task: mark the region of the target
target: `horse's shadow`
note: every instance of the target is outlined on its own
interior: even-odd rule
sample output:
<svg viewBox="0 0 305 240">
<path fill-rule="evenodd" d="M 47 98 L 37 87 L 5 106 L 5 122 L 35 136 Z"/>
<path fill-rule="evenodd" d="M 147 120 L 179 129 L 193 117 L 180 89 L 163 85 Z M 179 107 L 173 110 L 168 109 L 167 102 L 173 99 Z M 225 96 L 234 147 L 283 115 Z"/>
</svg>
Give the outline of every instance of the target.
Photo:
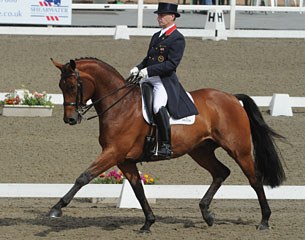
<svg viewBox="0 0 305 240">
<path fill-rule="evenodd" d="M 18 218 L 0 218 L 0 226 L 12 226 L 21 224 L 47 227 L 48 229 L 38 232 L 33 235 L 41 237 L 47 237 L 51 233 L 83 228 L 96 227 L 100 228 L 106 231 L 111 231 L 119 229 L 122 229 L 126 226 L 132 230 L 136 231 L 143 225 L 144 221 L 144 217 L 114 216 L 110 215 L 106 215 L 98 217 L 84 217 L 64 216 L 60 218 L 50 218 L 45 215 L 45 213 L 40 212 L 36 212 L 37 217 L 32 219 Z M 173 224 L 181 224 L 183 228 L 195 228 L 208 229 L 209 227 L 204 223 L 203 219 L 198 218 L 194 219 L 189 219 L 169 216 L 165 217 L 156 215 L 157 222 L 170 225 Z M 253 225 L 253 221 L 245 221 L 241 219 L 233 220 L 235 219 L 217 219 L 214 224 L 223 225 Z"/>
</svg>

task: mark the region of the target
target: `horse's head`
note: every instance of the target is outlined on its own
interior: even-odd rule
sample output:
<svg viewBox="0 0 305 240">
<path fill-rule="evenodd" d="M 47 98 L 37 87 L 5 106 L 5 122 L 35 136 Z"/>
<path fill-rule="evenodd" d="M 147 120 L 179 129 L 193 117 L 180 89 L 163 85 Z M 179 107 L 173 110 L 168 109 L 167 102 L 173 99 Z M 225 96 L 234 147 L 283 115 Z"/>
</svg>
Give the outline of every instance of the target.
<svg viewBox="0 0 305 240">
<path fill-rule="evenodd" d="M 58 63 L 52 59 L 51 60 L 56 67 L 61 71 L 61 80 L 60 78 L 59 86 L 62 91 L 64 100 L 64 122 L 73 125 L 78 123 L 83 118 L 85 114 L 93 105 L 98 114 L 94 117 L 100 117 L 111 108 L 118 103 L 127 95 L 133 91 L 137 85 L 125 81 L 125 79 L 112 67 L 106 63 L 96 58 L 79 58 L 81 59 L 72 60 L 65 64 Z M 93 102 L 88 105 L 85 104 L 90 98 Z M 90 117 L 86 119 L 92 119 L 93 117 Z"/>
<path fill-rule="evenodd" d="M 70 62 L 66 64 L 62 64 L 55 61 L 52 58 L 51 60 L 53 63 L 61 72 L 61 78 L 59 84 L 60 89 L 62 90 L 64 101 L 63 106 L 64 104 L 64 122 L 73 125 L 78 123 L 81 119 L 81 106 L 85 105 L 83 95 L 83 83 L 79 73 L 76 67 L 76 63 L 74 60 L 70 60 Z"/>
</svg>

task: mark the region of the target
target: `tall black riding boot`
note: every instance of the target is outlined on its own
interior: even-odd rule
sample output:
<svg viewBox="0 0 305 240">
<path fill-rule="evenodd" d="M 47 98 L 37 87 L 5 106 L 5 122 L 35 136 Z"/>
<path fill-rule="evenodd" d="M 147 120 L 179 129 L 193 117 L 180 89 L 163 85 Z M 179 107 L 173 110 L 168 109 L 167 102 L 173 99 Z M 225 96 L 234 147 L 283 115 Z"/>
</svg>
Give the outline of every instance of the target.
<svg viewBox="0 0 305 240">
<path fill-rule="evenodd" d="M 165 107 L 161 107 L 159 110 L 159 111 L 155 116 L 155 121 L 158 127 L 160 139 L 161 139 L 161 144 L 159 148 L 158 149 L 158 157 L 162 157 L 170 160 L 172 152 L 171 149 L 171 129 L 169 121 L 169 117 L 167 111 Z"/>
</svg>

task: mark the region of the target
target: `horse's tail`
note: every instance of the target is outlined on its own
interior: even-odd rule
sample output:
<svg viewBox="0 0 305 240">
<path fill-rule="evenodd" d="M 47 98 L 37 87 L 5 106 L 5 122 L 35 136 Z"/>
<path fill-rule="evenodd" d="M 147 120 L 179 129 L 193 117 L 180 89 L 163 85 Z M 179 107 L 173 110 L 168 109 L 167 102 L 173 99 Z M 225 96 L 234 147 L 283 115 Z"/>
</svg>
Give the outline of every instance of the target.
<svg viewBox="0 0 305 240">
<path fill-rule="evenodd" d="M 281 154 L 274 141 L 275 138 L 285 140 L 285 138 L 276 132 L 271 128 L 267 125 L 255 102 L 248 96 L 244 94 L 236 94 L 235 96 L 238 100 L 242 101 L 244 108 L 248 116 L 250 123 L 253 146 L 254 146 L 254 153 L 256 168 L 261 178 L 264 185 L 268 185 L 272 187 L 276 187 L 280 185 L 285 179 L 285 173 L 281 161 Z"/>
</svg>

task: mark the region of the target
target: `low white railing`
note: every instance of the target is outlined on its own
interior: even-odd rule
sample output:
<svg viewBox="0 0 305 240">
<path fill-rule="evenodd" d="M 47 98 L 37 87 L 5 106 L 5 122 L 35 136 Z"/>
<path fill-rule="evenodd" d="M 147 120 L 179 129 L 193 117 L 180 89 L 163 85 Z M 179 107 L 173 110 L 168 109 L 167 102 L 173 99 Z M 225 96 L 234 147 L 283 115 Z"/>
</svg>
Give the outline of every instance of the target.
<svg viewBox="0 0 305 240">
<path fill-rule="evenodd" d="M 117 207 L 124 208 L 141 208 L 128 181 L 124 180 L 123 184 L 89 184 L 85 186 L 76 194 L 75 198 L 91 198 L 96 199 L 113 198 L 117 199 Z M 71 184 L 48 184 L 2 183 L 0 186 L 0 198 L 59 198 L 65 195 L 70 190 L 73 185 Z M 149 199 L 201 199 L 208 189 L 209 185 L 144 185 L 145 196 Z M 257 199 L 255 192 L 250 186 L 242 185 L 223 185 L 215 195 L 215 199 Z M 305 200 L 305 186 L 282 186 L 277 188 L 271 189 L 267 187 L 264 187 L 267 199 L 292 199 Z"/>
<path fill-rule="evenodd" d="M 305 108 L 305 97 L 291 97 L 287 94 L 273 94 L 273 96 L 251 96 L 251 97 L 259 107 L 268 107 L 272 116 L 292 116 L 293 110 L 292 108 Z M 62 105 L 63 103 L 63 98 L 62 94 L 47 94 L 52 97 L 51 98 L 52 102 L 57 105 Z M 0 101 L 4 99 L 7 93 L 0 93 Z"/>
</svg>

